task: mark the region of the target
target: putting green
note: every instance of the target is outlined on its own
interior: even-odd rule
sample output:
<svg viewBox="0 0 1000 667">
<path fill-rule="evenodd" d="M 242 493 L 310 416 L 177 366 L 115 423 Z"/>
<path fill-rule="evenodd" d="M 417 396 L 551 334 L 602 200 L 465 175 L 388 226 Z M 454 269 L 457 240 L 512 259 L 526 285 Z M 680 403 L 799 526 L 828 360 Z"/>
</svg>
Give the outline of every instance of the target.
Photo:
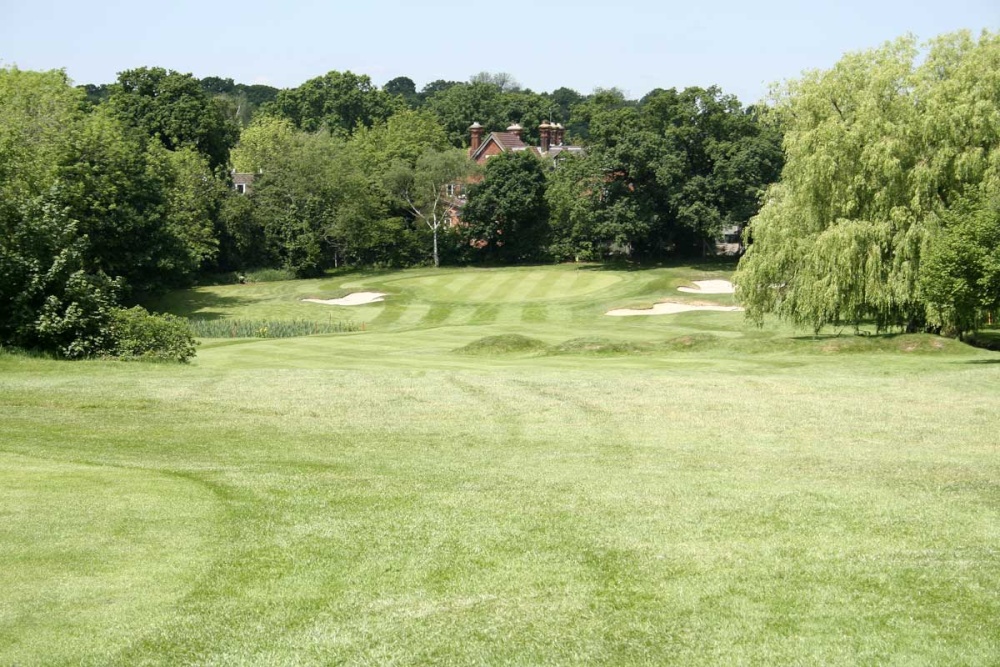
<svg viewBox="0 0 1000 667">
<path fill-rule="evenodd" d="M 466 303 L 515 303 L 549 301 L 575 298 L 599 292 L 621 282 L 622 278 L 619 274 L 590 269 L 570 270 L 561 269 L 557 273 L 550 269 L 501 270 L 473 270 L 449 271 L 394 280 L 388 284 L 397 289 L 406 291 L 425 301 L 458 301 Z"/>
</svg>

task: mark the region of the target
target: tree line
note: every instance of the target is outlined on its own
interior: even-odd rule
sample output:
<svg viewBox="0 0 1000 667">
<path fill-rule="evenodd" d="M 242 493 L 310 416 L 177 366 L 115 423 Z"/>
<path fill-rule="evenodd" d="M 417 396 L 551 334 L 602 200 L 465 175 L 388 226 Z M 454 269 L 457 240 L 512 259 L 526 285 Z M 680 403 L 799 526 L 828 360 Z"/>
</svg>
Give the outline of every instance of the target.
<svg viewBox="0 0 1000 667">
<path fill-rule="evenodd" d="M 771 313 L 805 326 L 874 322 L 877 327 L 928 328 L 959 333 L 975 329 L 997 308 L 1000 274 L 996 258 L 1000 127 L 997 36 L 946 35 L 930 43 L 922 60 L 920 45 L 908 38 L 869 52 L 848 55 L 830 71 L 807 73 L 778 92 L 773 105 L 746 105 L 714 86 L 652 91 L 636 100 L 613 88 L 583 95 L 565 87 L 546 94 L 523 89 L 507 74 L 480 73 L 463 82 L 435 81 L 420 90 L 405 76 L 378 87 L 366 76 L 335 70 L 285 91 L 148 67 L 122 72 L 112 85 L 73 87 L 63 72 L 0 71 L 0 343 L 49 350 L 65 356 L 154 354 L 141 339 L 177 340 L 178 323 L 133 308 L 153 294 L 194 283 L 200 277 L 274 267 L 305 277 L 339 266 L 408 266 L 417 264 L 625 259 L 647 261 L 702 253 L 721 230 L 749 224 L 749 249 L 736 275 L 739 295 L 756 321 Z M 543 121 L 558 122 L 583 152 L 551 159 L 526 150 L 494 156 L 480 169 L 467 158 L 468 127 L 474 120 L 495 131 L 519 123 L 527 143 L 535 144 Z M 232 171 L 255 174 L 248 194 L 233 190 Z"/>
<path fill-rule="evenodd" d="M 716 88 L 655 91 L 636 101 L 613 89 L 582 95 L 565 87 L 548 94 L 522 89 L 509 75 L 481 73 L 464 82 L 435 81 L 417 92 L 412 81 L 402 76 L 379 88 L 366 76 L 335 70 L 285 91 L 146 67 L 122 72 L 113 84 L 74 87 L 63 73 L 0 69 L 0 306 L 0 343 L 49 350 L 68 357 L 115 354 L 128 347 L 113 331 L 113 319 L 160 291 L 193 284 L 199 277 L 273 267 L 304 277 L 338 266 L 407 266 L 424 263 L 509 262 L 622 257 L 653 259 L 694 251 L 724 225 L 744 222 L 754 213 L 757 199 L 781 165 L 780 131 L 760 108 L 746 107 Z M 526 152 L 498 156 L 479 171 L 467 157 L 468 127 L 475 120 L 496 131 L 520 122 L 527 142 L 536 142 L 543 121 L 564 123 L 570 140 L 588 147 L 584 155 L 556 162 Z M 249 193 L 236 193 L 231 178 L 233 171 L 255 174 Z M 171 319 L 149 316 L 148 331 L 176 325 Z"/>
</svg>

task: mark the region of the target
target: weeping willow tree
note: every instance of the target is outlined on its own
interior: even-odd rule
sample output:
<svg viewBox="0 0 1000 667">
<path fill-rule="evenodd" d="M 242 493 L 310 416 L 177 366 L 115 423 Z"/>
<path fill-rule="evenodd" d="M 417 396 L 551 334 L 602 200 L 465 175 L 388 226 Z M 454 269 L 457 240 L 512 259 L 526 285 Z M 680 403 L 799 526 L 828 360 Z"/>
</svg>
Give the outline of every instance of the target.
<svg viewBox="0 0 1000 667">
<path fill-rule="evenodd" d="M 847 55 L 829 71 L 812 71 L 778 91 L 774 111 L 784 126 L 786 162 L 779 182 L 769 188 L 761 211 L 747 228 L 749 247 L 736 272 L 737 298 L 746 306 L 748 318 L 759 324 L 768 313 L 816 331 L 826 325 L 855 325 L 872 321 L 879 330 L 955 325 L 945 320 L 952 310 L 933 300 L 947 297 L 927 295 L 924 257 L 955 216 L 949 214 L 960 201 L 992 199 L 1000 190 L 1000 36 L 986 32 L 977 38 L 965 32 L 938 37 L 924 46 L 908 36 L 871 51 Z"/>
</svg>

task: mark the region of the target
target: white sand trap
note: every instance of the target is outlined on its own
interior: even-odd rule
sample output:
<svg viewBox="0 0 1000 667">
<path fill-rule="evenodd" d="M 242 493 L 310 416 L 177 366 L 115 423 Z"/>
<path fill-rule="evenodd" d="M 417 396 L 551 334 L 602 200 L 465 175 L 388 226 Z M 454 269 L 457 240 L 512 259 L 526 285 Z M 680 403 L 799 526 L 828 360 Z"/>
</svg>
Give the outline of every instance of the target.
<svg viewBox="0 0 1000 667">
<path fill-rule="evenodd" d="M 651 309 L 619 309 L 608 311 L 605 315 L 614 316 L 661 315 L 672 314 L 693 311 L 707 311 L 740 312 L 744 310 L 742 307 L 734 306 L 700 305 L 672 302 L 665 302 L 656 304 Z"/>
<path fill-rule="evenodd" d="M 357 292 L 338 299 L 330 299 L 326 300 L 310 298 L 302 299 L 302 301 L 327 305 L 346 306 L 353 306 L 369 304 L 383 301 L 386 294 L 375 292 Z"/>
<path fill-rule="evenodd" d="M 697 294 L 733 294 L 735 291 L 734 286 L 729 280 L 705 280 L 703 281 L 694 281 L 696 288 L 684 287 L 679 287 L 678 291 Z"/>
</svg>

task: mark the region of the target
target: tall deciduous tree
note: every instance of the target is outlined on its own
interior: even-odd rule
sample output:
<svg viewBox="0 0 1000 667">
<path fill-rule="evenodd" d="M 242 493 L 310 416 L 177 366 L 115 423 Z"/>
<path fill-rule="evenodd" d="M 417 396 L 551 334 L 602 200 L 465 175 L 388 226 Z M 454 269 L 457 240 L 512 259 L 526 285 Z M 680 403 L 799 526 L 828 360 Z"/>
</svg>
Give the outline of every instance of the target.
<svg viewBox="0 0 1000 667">
<path fill-rule="evenodd" d="M 964 197 L 980 198 L 998 192 L 1000 177 L 1000 36 L 986 32 L 977 40 L 964 32 L 932 39 L 923 58 L 914 38 L 904 38 L 874 50 L 847 55 L 830 70 L 809 73 L 781 93 L 777 105 L 786 129 L 784 144 L 787 160 L 780 181 L 768 191 L 765 205 L 748 230 L 752 243 L 736 275 L 738 295 L 754 322 L 771 312 L 796 324 L 817 329 L 827 324 L 874 322 L 878 328 L 922 326 L 939 316 L 947 318 L 947 308 L 929 313 L 926 272 L 941 269 L 924 263 L 924 251 L 947 226 L 937 224 Z"/>
<path fill-rule="evenodd" d="M 467 178 L 474 168 L 465 151 L 460 149 L 450 149 L 441 151 L 429 150 L 419 157 L 414 166 L 400 160 L 388 170 L 384 178 L 385 189 L 394 197 L 406 206 L 410 213 L 425 224 L 432 234 L 432 256 L 435 267 L 440 265 L 439 236 L 443 227 L 452 221 L 454 200 L 450 192 L 451 187 Z"/>
<path fill-rule="evenodd" d="M 193 76 L 155 67 L 149 68 L 144 67 L 122 72 L 111 89 L 107 104 L 118 119 L 150 138 L 156 137 L 169 151 L 187 147 L 195 149 L 207 158 L 212 169 L 225 166 L 228 162 L 229 152 L 238 135 L 237 125 L 227 119 L 223 103 L 210 97 Z"/>
<path fill-rule="evenodd" d="M 504 261 L 520 261 L 539 258 L 547 240 L 548 224 L 548 206 L 545 198 L 546 180 L 543 162 L 529 151 L 506 153 L 494 157 L 486 164 L 483 180 L 469 188 L 468 200 L 461 212 L 465 235 L 489 258 Z"/>
<path fill-rule="evenodd" d="M 397 97 L 375 87 L 368 76 L 345 72 L 331 71 L 325 75 L 308 80 L 297 88 L 280 91 L 274 101 L 266 106 L 262 111 L 286 118 L 298 128 L 311 133 L 324 128 L 332 133 L 347 135 L 354 131 L 359 125 L 368 126 L 384 121 L 403 105 Z"/>
</svg>

